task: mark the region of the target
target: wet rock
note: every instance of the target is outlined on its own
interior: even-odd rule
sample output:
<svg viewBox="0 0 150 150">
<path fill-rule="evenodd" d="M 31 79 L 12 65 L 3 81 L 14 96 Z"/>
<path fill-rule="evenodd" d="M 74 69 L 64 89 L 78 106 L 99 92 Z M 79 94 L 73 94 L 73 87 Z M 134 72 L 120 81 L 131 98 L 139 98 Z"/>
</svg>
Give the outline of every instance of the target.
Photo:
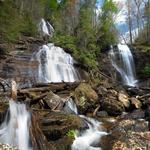
<svg viewBox="0 0 150 150">
<path fill-rule="evenodd" d="M 107 99 L 104 99 L 101 105 L 102 105 L 103 110 L 107 111 L 109 115 L 118 115 L 123 114 L 121 113 L 125 111 L 124 107 L 122 103 L 116 100 L 112 99 L 105 98 Z"/>
<path fill-rule="evenodd" d="M 81 83 L 75 90 L 74 95 L 76 104 L 79 110 L 79 112 L 84 113 L 86 113 L 86 111 L 92 109 L 90 108 L 94 107 L 95 104 L 98 103 L 98 96 L 96 92 L 92 89 L 90 85 L 85 83 Z"/>
<path fill-rule="evenodd" d="M 123 105 L 127 108 L 129 108 L 130 104 L 130 102 L 128 96 L 122 91 L 118 93 L 118 100 L 123 103 Z"/>
<path fill-rule="evenodd" d="M 134 108 L 138 109 L 141 108 L 142 104 L 139 100 L 133 97 L 129 100 L 131 101 L 131 105 L 135 107 Z"/>
</svg>

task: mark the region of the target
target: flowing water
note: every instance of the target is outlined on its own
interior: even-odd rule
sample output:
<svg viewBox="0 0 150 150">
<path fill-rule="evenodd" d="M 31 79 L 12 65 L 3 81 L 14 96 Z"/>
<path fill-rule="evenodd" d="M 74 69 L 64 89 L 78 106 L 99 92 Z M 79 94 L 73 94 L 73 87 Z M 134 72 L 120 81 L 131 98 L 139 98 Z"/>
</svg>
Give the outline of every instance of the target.
<svg viewBox="0 0 150 150">
<path fill-rule="evenodd" d="M 46 21 L 42 18 L 39 24 L 38 23 L 38 28 L 39 32 L 41 35 L 42 36 L 47 36 L 45 35 L 49 36 L 52 36 L 54 31 L 54 29 L 52 25 L 47 21 Z"/>
<path fill-rule="evenodd" d="M 71 147 L 72 150 L 101 150 L 100 145 L 99 147 L 100 140 L 102 136 L 106 135 L 108 134 L 104 131 L 103 131 L 102 127 L 102 123 L 99 122 L 92 118 L 91 118 L 81 115 L 78 116 L 80 117 L 87 123 L 88 127 L 89 128 L 84 131 L 80 132 L 81 131 L 77 131 L 75 135 L 75 139 Z M 67 102 L 67 105 L 77 116 L 78 114 L 76 105 L 72 99 L 71 99 Z"/>
<path fill-rule="evenodd" d="M 79 79 L 78 72 L 75 70 L 73 65 L 74 61 L 70 54 L 67 53 L 61 48 L 53 45 L 55 44 L 50 44 L 44 45 L 43 45 L 35 55 L 34 58 L 35 59 L 39 62 L 38 73 L 38 77 L 37 77 L 39 82 L 49 83 L 50 82 L 72 82 L 79 81 Z"/>
<path fill-rule="evenodd" d="M 109 54 L 112 64 L 119 74 L 120 74 L 124 85 L 133 86 L 133 87 L 137 85 L 137 82 L 135 73 L 135 69 L 133 57 L 131 52 L 128 46 L 124 44 L 118 44 L 116 48 L 112 48 L 109 53 Z"/>
<path fill-rule="evenodd" d="M 17 103 L 12 100 L 10 100 L 9 103 L 9 111 L 6 116 L 5 120 L 0 127 L 0 143 L 8 144 L 12 147 L 18 147 L 19 149 L 20 150 L 32 150 L 32 148 L 30 144 L 29 132 L 30 120 L 30 113 L 27 111 L 26 106 L 27 105 L 23 104 Z"/>
</svg>

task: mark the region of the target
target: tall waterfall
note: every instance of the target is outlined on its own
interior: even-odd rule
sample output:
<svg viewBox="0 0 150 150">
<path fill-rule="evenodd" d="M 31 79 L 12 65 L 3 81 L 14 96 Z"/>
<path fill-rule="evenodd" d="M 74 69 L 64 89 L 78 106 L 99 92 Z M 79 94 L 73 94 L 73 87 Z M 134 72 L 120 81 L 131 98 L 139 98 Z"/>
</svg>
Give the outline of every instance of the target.
<svg viewBox="0 0 150 150">
<path fill-rule="evenodd" d="M 79 80 L 78 74 L 76 70 L 75 70 L 73 65 L 74 61 L 70 54 L 66 53 L 62 48 L 55 46 L 53 45 L 55 44 L 46 44 L 48 45 L 43 45 L 35 55 L 35 59 L 39 62 L 38 73 L 38 81 L 41 82 L 47 83 L 50 82 L 74 82 Z"/>
<path fill-rule="evenodd" d="M 112 48 L 109 53 L 109 55 L 111 59 L 112 64 L 117 71 L 118 72 L 120 73 L 122 80 L 124 84 L 124 85 L 133 86 L 133 87 L 136 86 L 137 80 L 136 81 L 135 69 L 133 57 L 131 52 L 128 46 L 123 44 L 118 44 L 116 48 Z"/>
<path fill-rule="evenodd" d="M 30 117 L 30 115 L 26 108 L 26 106 L 25 104 L 21 104 L 17 103 L 12 100 L 10 100 L 9 103 L 9 111 L 6 116 L 5 120 L 0 127 L 0 143 L 8 144 L 12 147 L 18 147 L 19 149 L 20 150 L 32 150 L 32 148 L 29 142 L 30 142 L 29 135 Z"/>
</svg>

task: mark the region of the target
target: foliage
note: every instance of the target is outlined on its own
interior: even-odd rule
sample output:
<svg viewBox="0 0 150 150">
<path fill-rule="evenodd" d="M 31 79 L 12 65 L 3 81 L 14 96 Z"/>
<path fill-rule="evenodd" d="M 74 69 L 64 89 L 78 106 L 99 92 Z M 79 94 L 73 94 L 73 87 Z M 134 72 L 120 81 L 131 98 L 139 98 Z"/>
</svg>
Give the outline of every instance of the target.
<svg viewBox="0 0 150 150">
<path fill-rule="evenodd" d="M 98 18 L 96 11 L 96 0 L 61 0 L 58 4 L 58 0 L 33 0 L 29 1 L 23 0 L 16 0 L 14 1 L 10 0 L 6 0 L 0 4 L 0 20 L 1 24 L 0 33 L 1 42 L 3 41 L 7 41 L 11 42 L 16 40 L 19 36 L 23 35 L 32 36 L 37 36 L 37 24 L 42 17 L 49 21 L 54 26 L 55 30 L 55 36 L 49 40 L 57 45 L 66 49 L 79 61 L 86 66 L 89 70 L 97 68 L 97 58 L 99 54 L 100 56 L 101 49 L 105 48 L 108 45 L 115 43 L 116 39 L 115 29 L 113 19 L 113 15 L 117 10 L 115 5 L 112 0 L 108 0 L 104 1 L 102 8 L 102 12 Z"/>
<path fill-rule="evenodd" d="M 145 76 L 150 77 L 150 64 L 146 64 L 143 71 L 144 75 L 147 75 Z"/>
<path fill-rule="evenodd" d="M 76 134 L 76 131 L 74 130 L 70 130 L 65 134 L 69 137 L 74 138 Z"/>
<path fill-rule="evenodd" d="M 102 47 L 104 49 L 110 45 L 114 44 L 116 41 L 117 36 L 116 33 L 116 29 L 114 24 L 113 15 L 117 13 L 117 8 L 115 4 L 112 0 L 106 0 L 103 2 L 102 11 L 102 12 L 99 17 L 100 23 L 100 27 L 98 33 L 98 38 L 99 36 L 98 41 L 99 43 Z"/>
</svg>

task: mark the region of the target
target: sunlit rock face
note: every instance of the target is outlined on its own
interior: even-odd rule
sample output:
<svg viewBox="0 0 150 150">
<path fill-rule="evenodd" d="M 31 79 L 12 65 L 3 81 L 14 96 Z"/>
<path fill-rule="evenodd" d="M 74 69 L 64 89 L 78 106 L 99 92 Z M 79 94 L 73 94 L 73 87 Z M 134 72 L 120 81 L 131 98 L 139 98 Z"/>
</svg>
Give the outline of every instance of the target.
<svg viewBox="0 0 150 150">
<path fill-rule="evenodd" d="M 118 44 L 116 48 L 112 48 L 109 53 L 110 58 L 113 66 L 119 74 L 120 74 L 124 85 L 133 86 L 133 87 L 137 85 L 137 82 L 135 73 L 135 69 L 133 57 L 131 52 L 128 46 L 123 44 Z"/>
</svg>

